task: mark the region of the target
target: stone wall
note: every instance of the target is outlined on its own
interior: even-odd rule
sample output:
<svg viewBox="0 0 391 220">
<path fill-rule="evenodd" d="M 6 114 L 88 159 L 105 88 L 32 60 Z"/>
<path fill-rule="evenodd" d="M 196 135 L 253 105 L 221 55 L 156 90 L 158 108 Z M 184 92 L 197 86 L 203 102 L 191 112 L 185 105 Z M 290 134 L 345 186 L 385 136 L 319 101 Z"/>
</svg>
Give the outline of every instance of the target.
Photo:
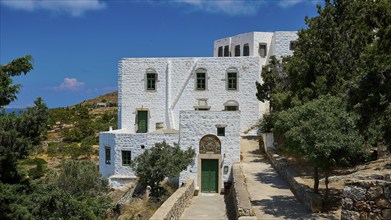
<svg viewBox="0 0 391 220">
<path fill-rule="evenodd" d="M 154 214 L 150 219 L 153 220 L 179 219 L 183 213 L 185 209 L 189 204 L 194 194 L 194 180 L 186 180 L 184 186 L 183 186 L 175 191 L 161 206 Z"/>
<path fill-rule="evenodd" d="M 342 220 L 375 219 L 391 219 L 391 181 L 375 180 L 353 180 L 355 181 L 346 182 L 345 184 L 342 201 L 342 211 L 341 218 Z"/>
<path fill-rule="evenodd" d="M 252 219 L 249 217 L 254 217 L 256 220 L 254 211 L 252 208 L 249 193 L 248 193 L 244 177 L 239 163 L 235 163 L 232 167 L 233 178 L 231 188 L 231 198 L 234 202 L 236 215 L 238 219 Z"/>
<path fill-rule="evenodd" d="M 255 81 L 263 82 L 260 77 L 261 65 L 260 58 L 256 57 L 230 57 L 226 58 L 216 57 L 201 57 L 199 58 L 126 58 L 121 60 L 119 66 L 119 91 L 118 95 L 119 105 L 119 120 L 120 128 L 129 130 L 130 133 L 135 133 L 136 129 L 136 124 L 137 110 L 148 110 L 148 132 L 153 132 L 156 128 L 156 123 L 163 123 L 164 129 L 179 129 L 179 117 L 180 111 L 193 110 L 199 105 L 198 100 L 205 99 L 211 111 L 220 111 L 224 110 L 224 104 L 231 100 L 235 100 L 239 104 L 241 127 L 240 131 L 244 131 L 248 128 L 256 124 L 261 116 L 260 111 L 264 109 L 263 104 L 253 97 L 256 90 Z M 146 91 L 145 87 L 146 79 L 145 81 L 146 70 L 153 69 L 157 75 L 156 90 L 150 91 Z M 238 73 L 238 90 L 227 90 L 227 71 L 235 68 Z M 206 90 L 196 90 L 196 70 L 203 69 L 206 73 Z"/>
<path fill-rule="evenodd" d="M 178 142 L 179 138 L 179 133 L 166 134 L 146 133 L 131 133 L 124 129 L 120 130 L 116 130 L 107 132 L 101 132 L 99 138 L 99 170 L 103 177 L 109 177 L 116 174 L 118 180 L 122 179 L 131 178 L 135 178 L 134 173 L 130 166 L 123 166 L 122 161 L 121 150 L 130 150 L 132 159 L 143 153 L 147 149 L 153 147 L 155 143 L 164 141 L 171 145 Z M 105 158 L 105 150 L 108 146 L 110 149 L 110 156 L 111 160 L 109 164 L 106 163 Z M 117 185 L 119 186 L 124 184 L 122 183 L 116 183 L 112 182 L 111 185 L 113 186 Z"/>
<path fill-rule="evenodd" d="M 274 141 L 272 133 L 262 134 L 266 154 L 270 161 L 272 165 L 283 178 L 287 181 L 290 186 L 291 190 L 299 201 L 302 202 L 307 209 L 312 212 L 318 212 L 322 210 L 322 200 L 320 195 L 313 192 L 309 186 L 305 184 L 304 180 L 299 177 L 298 176 L 295 171 L 290 168 L 286 160 L 280 156 L 281 155 L 276 154 L 273 142 Z"/>
<path fill-rule="evenodd" d="M 199 169 L 201 168 L 199 162 L 199 144 L 202 137 L 208 134 L 216 135 L 221 142 L 221 164 L 219 164 L 219 170 L 223 169 L 226 165 L 228 172 L 222 172 L 221 177 L 219 181 L 220 185 L 218 186 L 220 189 L 224 187 L 223 183 L 228 182 L 231 175 L 231 167 L 233 163 L 240 162 L 240 119 L 241 111 L 181 111 L 180 118 L 180 139 L 179 144 L 184 150 L 191 147 L 196 151 L 196 156 L 193 163 L 185 170 L 181 172 L 180 178 L 180 182 L 187 179 L 194 179 L 196 186 L 200 187 L 200 182 L 197 176 L 201 174 Z M 218 136 L 217 131 L 217 126 L 219 125 L 225 127 L 225 136 Z"/>
</svg>

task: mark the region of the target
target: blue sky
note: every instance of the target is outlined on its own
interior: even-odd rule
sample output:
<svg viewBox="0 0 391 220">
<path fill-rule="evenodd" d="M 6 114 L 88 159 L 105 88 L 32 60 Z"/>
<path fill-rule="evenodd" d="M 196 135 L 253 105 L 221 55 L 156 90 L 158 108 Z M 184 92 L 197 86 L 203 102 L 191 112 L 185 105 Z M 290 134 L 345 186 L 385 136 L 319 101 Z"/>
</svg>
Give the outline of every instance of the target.
<svg viewBox="0 0 391 220">
<path fill-rule="evenodd" d="M 34 70 L 27 75 L 14 78 L 14 82 L 23 85 L 17 101 L 11 103 L 8 107 L 24 107 L 32 104 L 36 97 L 41 96 L 50 107 L 68 106 L 105 93 L 117 90 L 118 61 L 124 57 L 195 57 L 212 56 L 214 40 L 246 32 L 261 31 L 297 30 L 305 27 L 304 16 L 312 17 L 316 15 L 316 5 L 319 1 L 289 0 L 257 0 L 245 1 L 223 0 L 163 0 L 159 1 L 93 0 L 0 0 L 0 64 L 5 64 L 16 58 L 29 54 L 33 56 Z"/>
</svg>

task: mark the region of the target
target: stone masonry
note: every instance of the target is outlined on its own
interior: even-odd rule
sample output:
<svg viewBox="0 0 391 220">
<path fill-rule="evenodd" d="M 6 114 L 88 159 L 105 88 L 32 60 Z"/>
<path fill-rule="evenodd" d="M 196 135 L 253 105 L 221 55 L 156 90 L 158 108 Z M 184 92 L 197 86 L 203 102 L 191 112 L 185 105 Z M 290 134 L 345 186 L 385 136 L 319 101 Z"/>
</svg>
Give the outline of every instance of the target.
<svg viewBox="0 0 391 220">
<path fill-rule="evenodd" d="M 391 219 L 391 181 L 373 180 L 356 180 L 345 183 L 342 201 L 342 211 L 341 218 L 342 220 L 375 219 Z"/>
</svg>

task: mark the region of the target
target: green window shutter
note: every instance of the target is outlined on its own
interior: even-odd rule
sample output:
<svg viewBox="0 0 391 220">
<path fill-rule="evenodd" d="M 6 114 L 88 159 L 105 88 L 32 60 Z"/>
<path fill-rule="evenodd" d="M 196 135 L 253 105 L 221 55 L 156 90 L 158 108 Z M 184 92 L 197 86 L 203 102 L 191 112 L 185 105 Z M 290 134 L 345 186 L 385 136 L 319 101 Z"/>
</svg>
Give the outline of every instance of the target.
<svg viewBox="0 0 391 220">
<path fill-rule="evenodd" d="M 230 90 L 237 90 L 237 73 L 235 72 L 232 72 L 228 73 L 228 82 L 227 89 Z"/>
<path fill-rule="evenodd" d="M 197 78 L 196 76 L 197 80 L 196 89 L 199 90 L 205 90 L 206 88 L 206 73 L 198 73 L 196 74 Z"/>
<path fill-rule="evenodd" d="M 148 73 L 147 76 L 147 90 L 156 90 L 156 74 L 154 73 Z"/>
<path fill-rule="evenodd" d="M 146 133 L 148 130 L 148 111 L 138 111 L 137 114 L 137 122 L 138 128 L 137 133 Z"/>
<path fill-rule="evenodd" d="M 129 166 L 131 163 L 131 151 L 124 151 L 123 149 L 122 154 L 122 165 L 125 166 Z"/>
</svg>

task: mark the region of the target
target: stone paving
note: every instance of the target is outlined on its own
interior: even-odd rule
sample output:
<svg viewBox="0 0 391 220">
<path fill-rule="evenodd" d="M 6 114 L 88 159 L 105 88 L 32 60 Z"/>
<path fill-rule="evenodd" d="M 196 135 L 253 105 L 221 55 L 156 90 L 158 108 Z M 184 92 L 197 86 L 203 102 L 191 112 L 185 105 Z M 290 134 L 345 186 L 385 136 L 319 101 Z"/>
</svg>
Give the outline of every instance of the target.
<svg viewBox="0 0 391 220">
<path fill-rule="evenodd" d="M 201 193 L 201 194 L 192 198 L 190 206 L 186 208 L 180 219 L 183 220 L 209 219 L 220 220 L 228 220 L 226 213 L 226 205 L 224 201 L 224 195 L 213 193 Z"/>
<path fill-rule="evenodd" d="M 247 188 L 249 193 L 252 206 L 258 219 L 322 219 L 322 216 L 308 212 L 300 202 L 298 201 L 290 190 L 289 185 L 278 174 L 270 164 L 265 156 L 260 152 L 257 138 L 251 138 L 245 137 L 241 139 L 241 153 L 243 157 L 241 162 L 242 170 L 246 180 Z"/>
</svg>

